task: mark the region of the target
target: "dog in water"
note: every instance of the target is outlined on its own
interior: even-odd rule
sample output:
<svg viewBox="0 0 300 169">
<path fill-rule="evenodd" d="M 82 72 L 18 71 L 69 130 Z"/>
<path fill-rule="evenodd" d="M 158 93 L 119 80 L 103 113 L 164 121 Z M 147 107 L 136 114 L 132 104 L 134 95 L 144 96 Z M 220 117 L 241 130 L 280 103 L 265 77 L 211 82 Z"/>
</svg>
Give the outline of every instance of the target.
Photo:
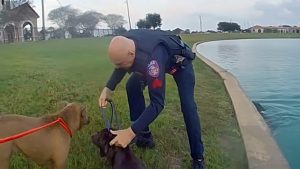
<svg viewBox="0 0 300 169">
<path fill-rule="evenodd" d="M 71 137 L 58 123 L 49 127 L 40 130 L 36 132 L 21 138 L 4 143 L 0 144 L 0 169 L 9 169 L 9 161 L 12 154 L 17 151 L 21 152 L 26 156 L 34 161 L 38 164 L 47 166 L 54 169 L 65 169 L 70 145 Z M 54 121 L 59 118 L 63 119 L 73 134 L 84 125 L 89 124 L 89 119 L 86 112 L 84 107 L 77 103 L 71 103 L 64 106 L 61 110 L 54 114 L 41 117 L 37 118 L 18 115 L 6 115 L 0 116 L 0 138 L 4 138 L 38 127 L 42 126 L 46 124 Z"/>
<path fill-rule="evenodd" d="M 115 146 L 110 146 L 109 144 L 111 140 L 115 137 L 109 130 L 110 129 L 104 129 L 92 135 L 92 141 L 100 150 L 100 156 L 103 157 L 105 156 L 112 166 L 113 169 L 146 169 L 145 165 L 143 164 L 141 160 L 136 157 L 130 149 L 129 147 L 123 148 L 122 148 Z"/>
</svg>

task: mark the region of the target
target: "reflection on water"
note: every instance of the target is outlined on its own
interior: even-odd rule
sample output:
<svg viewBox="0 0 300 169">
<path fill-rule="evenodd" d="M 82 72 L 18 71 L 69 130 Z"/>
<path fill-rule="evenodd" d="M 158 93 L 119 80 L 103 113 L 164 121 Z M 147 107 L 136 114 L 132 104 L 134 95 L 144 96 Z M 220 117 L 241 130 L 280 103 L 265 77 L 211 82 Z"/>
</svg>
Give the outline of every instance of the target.
<svg viewBox="0 0 300 169">
<path fill-rule="evenodd" d="M 219 45 L 217 49 L 218 49 L 217 52 L 219 55 L 220 62 L 228 62 L 227 64 L 231 65 L 232 66 L 239 61 L 239 57 L 238 56 L 240 55 L 240 51 L 239 46 L 230 44 L 222 44 L 224 45 Z M 228 53 L 233 53 L 230 55 L 228 55 Z"/>
<path fill-rule="evenodd" d="M 266 110 L 261 112 L 264 118 L 271 129 L 274 136 L 290 164 L 293 169 L 300 169 L 300 160 L 297 159 L 300 157 L 300 144 L 298 144 L 300 137 L 300 77 L 298 72 L 300 72 L 300 39 L 269 39 L 267 40 L 236 40 L 209 42 L 198 45 L 197 50 L 206 57 L 235 75 L 246 92 L 249 97 L 254 101 L 260 104 Z"/>
</svg>

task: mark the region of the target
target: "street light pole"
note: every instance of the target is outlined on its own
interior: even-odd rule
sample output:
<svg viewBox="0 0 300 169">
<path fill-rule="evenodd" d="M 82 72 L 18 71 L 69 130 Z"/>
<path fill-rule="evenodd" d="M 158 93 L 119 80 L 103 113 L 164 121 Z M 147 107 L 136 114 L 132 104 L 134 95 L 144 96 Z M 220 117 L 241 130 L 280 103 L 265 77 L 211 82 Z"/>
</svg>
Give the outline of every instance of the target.
<svg viewBox="0 0 300 169">
<path fill-rule="evenodd" d="M 45 23 L 44 10 L 44 0 L 42 0 L 42 21 L 43 27 L 42 28 L 43 36 L 43 40 L 46 40 L 45 35 Z"/>
<path fill-rule="evenodd" d="M 131 21 L 130 17 L 129 8 L 128 0 L 126 0 L 127 10 L 129 23 L 130 31 L 132 29 L 131 26 Z"/>
<path fill-rule="evenodd" d="M 203 17 L 199 16 L 199 21 L 200 31 L 202 34 L 203 29 L 202 31 L 202 18 Z"/>
</svg>

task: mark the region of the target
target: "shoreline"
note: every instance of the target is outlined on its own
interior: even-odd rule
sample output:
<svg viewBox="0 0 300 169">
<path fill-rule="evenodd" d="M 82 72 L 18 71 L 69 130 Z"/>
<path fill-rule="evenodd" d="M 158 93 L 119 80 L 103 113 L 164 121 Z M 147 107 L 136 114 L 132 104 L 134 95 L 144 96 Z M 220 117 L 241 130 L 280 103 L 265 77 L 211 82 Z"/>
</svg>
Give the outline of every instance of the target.
<svg viewBox="0 0 300 169">
<path fill-rule="evenodd" d="M 237 80 L 234 75 L 229 72 L 213 62 L 206 58 L 196 50 L 196 46 L 205 42 L 198 42 L 193 45 L 193 50 L 196 54 L 199 59 L 200 59 L 206 64 L 222 78 L 227 92 L 230 97 L 240 129 L 245 147 L 246 152 L 248 161 L 248 165 L 249 169 L 289 169 L 289 165 L 279 148 L 262 116 L 260 114 L 252 102 L 245 93 Z"/>
</svg>

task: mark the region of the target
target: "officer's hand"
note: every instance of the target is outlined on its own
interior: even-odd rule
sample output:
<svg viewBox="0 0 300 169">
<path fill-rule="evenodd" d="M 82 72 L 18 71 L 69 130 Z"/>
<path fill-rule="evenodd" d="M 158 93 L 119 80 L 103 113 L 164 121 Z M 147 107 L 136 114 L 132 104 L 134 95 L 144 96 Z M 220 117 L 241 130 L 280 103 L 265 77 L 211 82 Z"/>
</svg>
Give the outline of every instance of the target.
<svg viewBox="0 0 300 169">
<path fill-rule="evenodd" d="M 108 89 L 110 88 L 104 87 L 104 89 L 103 89 L 99 98 L 99 106 L 102 107 L 106 107 L 107 103 L 107 101 L 105 100 L 110 99 L 111 99 L 112 91 L 113 90 Z"/>
<path fill-rule="evenodd" d="M 117 136 L 110 142 L 111 147 L 113 145 L 121 147 L 126 148 L 127 146 L 132 140 L 135 136 L 135 134 L 132 130 L 131 127 L 129 128 L 124 130 L 112 131 L 111 129 L 111 133 Z"/>
</svg>

